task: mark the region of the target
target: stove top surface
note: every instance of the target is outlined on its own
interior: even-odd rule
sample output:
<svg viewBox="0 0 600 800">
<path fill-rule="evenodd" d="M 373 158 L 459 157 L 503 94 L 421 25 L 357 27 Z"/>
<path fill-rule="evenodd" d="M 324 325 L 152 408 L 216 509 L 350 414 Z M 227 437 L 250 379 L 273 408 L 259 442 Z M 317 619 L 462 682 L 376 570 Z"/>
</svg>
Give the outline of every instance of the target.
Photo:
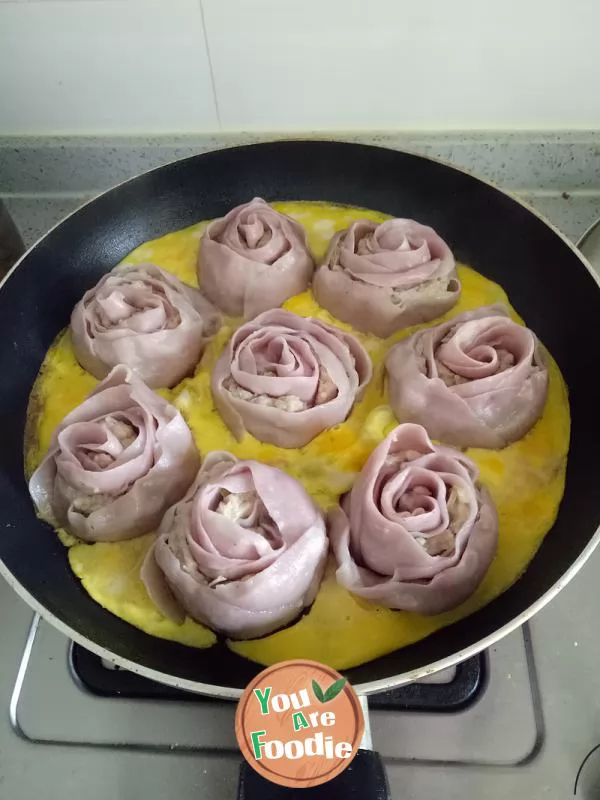
<svg viewBox="0 0 600 800">
<path fill-rule="evenodd" d="M 596 667 L 600 650 L 596 632 L 598 552 L 576 580 L 527 627 L 504 638 L 479 661 L 437 676 L 425 687 L 404 687 L 399 699 L 372 698 L 370 716 L 373 747 L 382 754 L 394 798 L 505 798 L 511 794 L 521 798 L 557 800 L 573 796 L 576 775 L 585 757 L 600 740 L 600 672 Z M 72 649 L 68 641 L 46 623 L 35 619 L 8 587 L 0 584 L 0 619 L 4 641 L 0 651 L 0 678 L 6 713 L 0 731 L 0 796 L 9 800 L 29 800 L 35 796 L 56 800 L 84 794 L 87 800 L 104 800 L 108 795 L 123 800 L 200 797 L 223 800 L 236 797 L 240 756 L 233 734 L 234 703 L 206 698 L 164 697 L 164 687 L 125 689 L 108 677 L 110 692 L 103 692 L 109 670 L 95 661 L 91 676 L 86 654 Z M 600 793 L 600 751 L 595 751 L 581 770 L 576 797 L 597 798 Z M 443 710 L 438 701 L 459 681 L 468 697 L 460 710 Z M 423 711 L 423 697 L 434 689 L 438 706 Z M 120 686 L 121 696 L 113 694 L 115 686 Z"/>
<path fill-rule="evenodd" d="M 11 702 L 11 725 L 20 738 L 32 743 L 67 746 L 197 753 L 199 757 L 218 754 L 240 758 L 234 735 L 234 702 L 179 692 L 115 668 L 68 641 L 57 631 L 36 616 L 31 624 Z M 531 758 L 544 741 L 539 692 L 528 627 L 503 640 L 489 652 L 423 682 L 369 698 L 372 745 L 386 760 L 459 765 L 517 765 Z"/>
</svg>

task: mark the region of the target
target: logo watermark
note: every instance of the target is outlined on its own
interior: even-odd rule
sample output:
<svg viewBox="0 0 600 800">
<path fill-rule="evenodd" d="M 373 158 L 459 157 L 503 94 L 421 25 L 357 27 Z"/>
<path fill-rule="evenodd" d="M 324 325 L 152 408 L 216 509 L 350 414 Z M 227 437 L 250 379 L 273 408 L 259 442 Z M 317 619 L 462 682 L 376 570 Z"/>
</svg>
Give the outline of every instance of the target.
<svg viewBox="0 0 600 800">
<path fill-rule="evenodd" d="M 287 787 L 308 787 L 327 782 L 344 770 L 355 756 L 364 731 L 364 722 L 358 697 L 345 678 L 334 670 L 316 662 L 305 660 L 294 660 L 280 663 L 264 670 L 247 687 L 239 703 L 236 714 L 236 734 L 242 754 L 253 768 L 268 780 Z"/>
</svg>

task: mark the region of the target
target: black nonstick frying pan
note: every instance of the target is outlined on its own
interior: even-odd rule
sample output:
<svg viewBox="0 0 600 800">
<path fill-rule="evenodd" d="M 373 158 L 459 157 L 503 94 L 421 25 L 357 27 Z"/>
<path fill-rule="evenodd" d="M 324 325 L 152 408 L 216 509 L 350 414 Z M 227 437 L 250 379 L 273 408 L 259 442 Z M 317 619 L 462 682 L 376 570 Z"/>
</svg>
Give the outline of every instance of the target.
<svg viewBox="0 0 600 800">
<path fill-rule="evenodd" d="M 600 297 L 597 280 L 578 251 L 543 219 L 505 193 L 457 169 L 423 157 L 374 147 L 322 141 L 286 141 L 222 150 L 175 162 L 133 179 L 91 201 L 53 229 L 26 254 L 5 280 L 0 293 L 0 571 L 20 595 L 56 627 L 88 648 L 150 678 L 193 691 L 235 699 L 260 667 L 231 653 L 222 643 L 204 652 L 151 637 L 106 612 L 86 594 L 68 566 L 65 549 L 50 529 L 36 518 L 24 478 L 23 437 L 28 396 L 45 353 L 59 331 L 68 324 L 71 309 L 82 294 L 138 244 L 204 219 L 224 215 L 229 209 L 257 195 L 269 200 L 321 200 L 367 207 L 402 217 L 414 218 L 434 227 L 453 249 L 457 258 L 504 286 L 512 302 L 556 358 L 570 389 L 572 436 L 565 495 L 556 522 L 525 574 L 512 588 L 479 612 L 413 645 L 349 671 L 346 675 L 358 691 L 369 692 L 391 688 L 467 658 L 517 627 L 553 597 L 576 573 L 600 539 L 600 462 L 594 442 L 600 392 L 594 361 L 600 350 Z"/>
</svg>

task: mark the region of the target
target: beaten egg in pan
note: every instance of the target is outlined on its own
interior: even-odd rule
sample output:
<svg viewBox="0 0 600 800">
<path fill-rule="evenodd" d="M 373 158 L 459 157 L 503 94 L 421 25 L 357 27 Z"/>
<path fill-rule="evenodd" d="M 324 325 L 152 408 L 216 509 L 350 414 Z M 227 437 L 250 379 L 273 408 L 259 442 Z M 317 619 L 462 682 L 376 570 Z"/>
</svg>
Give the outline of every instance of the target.
<svg viewBox="0 0 600 800">
<path fill-rule="evenodd" d="M 526 568 L 555 519 L 563 492 L 569 440 L 569 407 L 566 387 L 551 354 L 544 352 L 549 377 L 546 401 L 538 421 L 523 437 L 500 449 L 466 448 L 465 453 L 479 469 L 479 479 L 490 494 L 498 514 L 498 549 L 480 584 L 468 599 L 452 610 L 429 615 L 387 608 L 344 588 L 336 578 L 334 562 L 330 554 L 316 598 L 305 613 L 277 631 L 258 638 L 227 641 L 231 650 L 263 665 L 297 657 L 310 658 L 341 670 L 358 665 L 421 639 L 482 607 L 514 583 Z M 248 432 L 236 439 L 216 409 L 211 388 L 211 373 L 228 342 L 243 320 L 225 315 L 221 329 L 208 344 L 194 375 L 179 381 L 173 388 L 156 390 L 180 411 L 192 432 L 202 458 L 213 451 L 226 451 L 239 459 L 250 459 L 276 467 L 296 479 L 325 513 L 338 505 L 340 496 L 349 491 L 373 451 L 399 423 L 391 408 L 383 363 L 391 347 L 414 332 L 478 307 L 504 304 L 514 321 L 522 323 L 502 288 L 462 263 L 456 268 L 462 289 L 458 302 L 433 324 L 414 325 L 384 338 L 355 330 L 318 305 L 310 289 L 290 297 L 282 307 L 298 316 L 315 318 L 352 334 L 363 345 L 373 364 L 373 376 L 345 421 L 323 431 L 302 447 L 285 448 L 260 441 Z M 188 617 L 178 622 L 164 615 L 149 597 L 139 571 L 156 537 L 153 532 L 124 541 L 85 543 L 59 528 L 57 532 L 68 551 L 69 564 L 85 589 L 105 609 L 147 633 L 197 648 L 209 647 L 217 640 L 214 632 Z M 61 420 L 82 402 L 98 381 L 78 364 L 68 330 L 60 334 L 48 352 L 31 395 L 26 446 L 26 465 L 30 476 L 48 451 L 54 430 Z M 298 222 L 306 229 L 308 244 L 318 265 L 335 233 L 362 219 L 380 223 L 389 218 L 378 212 L 319 203 L 287 202 L 272 205 Z M 200 240 L 207 221 L 145 243 L 128 255 L 123 264 L 153 263 L 192 286 L 198 286 L 196 273 Z"/>
</svg>

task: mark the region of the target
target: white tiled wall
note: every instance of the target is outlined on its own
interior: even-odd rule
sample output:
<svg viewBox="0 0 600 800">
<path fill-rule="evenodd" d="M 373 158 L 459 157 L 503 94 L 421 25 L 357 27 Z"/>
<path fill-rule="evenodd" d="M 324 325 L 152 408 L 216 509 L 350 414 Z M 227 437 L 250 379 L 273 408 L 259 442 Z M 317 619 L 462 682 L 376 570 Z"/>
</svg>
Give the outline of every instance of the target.
<svg viewBox="0 0 600 800">
<path fill-rule="evenodd" d="M 203 0 L 221 119 L 225 127 L 315 128 L 449 128 L 584 125 L 600 124 L 600 47 L 600 4 L 595 0 L 374 0 L 305 0 L 289 2 L 262 0 Z M 586 6 L 593 19 L 581 13 L 581 6 Z"/>
<path fill-rule="evenodd" d="M 200 7 L 195 0 L 18 0 L 14 2 L 0 2 L 0 133 L 24 133 L 165 132 L 217 129 L 217 122 Z"/>
<path fill-rule="evenodd" d="M 600 2 L 594 0 L 293 0 L 0 0 L 0 133 L 186 132 L 228 130 L 571 128 L 600 127 Z"/>
</svg>

